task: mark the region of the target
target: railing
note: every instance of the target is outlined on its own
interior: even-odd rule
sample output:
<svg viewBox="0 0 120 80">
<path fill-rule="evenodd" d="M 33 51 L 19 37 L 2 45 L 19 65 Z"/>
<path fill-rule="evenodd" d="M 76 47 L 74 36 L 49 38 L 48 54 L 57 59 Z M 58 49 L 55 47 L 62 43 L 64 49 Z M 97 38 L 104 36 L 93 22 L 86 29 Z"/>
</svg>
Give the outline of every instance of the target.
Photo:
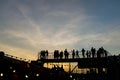
<svg viewBox="0 0 120 80">
<path fill-rule="evenodd" d="M 92 58 L 92 54 L 90 57 L 87 57 L 86 52 L 84 55 L 84 57 L 83 57 L 82 52 L 79 52 L 79 54 L 74 56 L 74 59 L 81 58 L 88 58 Z M 61 58 L 60 57 L 56 58 L 54 58 L 54 52 L 49 52 L 47 57 L 46 55 L 44 58 L 45 59 L 59 59 Z M 67 59 L 73 59 L 72 51 L 71 53 L 70 51 Z M 60 59 L 64 59 L 65 59 L 65 56 L 63 52 L 63 57 Z M 112 56 L 111 53 L 108 53 L 107 57 L 108 56 Z M 97 58 L 97 54 L 95 54 L 94 57 Z M 106 57 L 103 55 L 101 55 L 101 57 Z M 42 58 L 41 56 L 40 59 Z M 39 54 L 39 56 L 40 56 L 40 55 Z"/>
<path fill-rule="evenodd" d="M 26 62 L 30 63 L 32 61 L 30 60 L 24 59 L 19 57 L 13 56 L 14 55 L 5 54 L 4 56 L 14 59 Z"/>
<path fill-rule="evenodd" d="M 54 53 L 49 53 L 48 57 L 46 58 L 49 59 L 54 59 Z M 81 52 L 78 56 L 74 56 L 74 58 L 83 58 L 82 54 Z M 69 52 L 68 58 L 71 59 L 73 58 L 72 53 L 73 52 Z M 64 53 L 62 59 L 64 59 L 65 58 Z M 59 57 L 58 59 L 60 59 Z"/>
</svg>

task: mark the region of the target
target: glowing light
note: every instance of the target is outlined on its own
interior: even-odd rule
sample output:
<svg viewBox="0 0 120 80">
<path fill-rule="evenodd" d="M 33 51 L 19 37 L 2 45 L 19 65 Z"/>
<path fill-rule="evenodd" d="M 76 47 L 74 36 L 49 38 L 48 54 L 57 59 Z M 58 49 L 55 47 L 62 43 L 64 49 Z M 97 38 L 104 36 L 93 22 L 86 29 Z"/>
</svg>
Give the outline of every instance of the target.
<svg viewBox="0 0 120 80">
<path fill-rule="evenodd" d="M 3 73 L 1 73 L 0 75 L 2 78 L 3 74 Z"/>
<path fill-rule="evenodd" d="M 13 73 L 17 72 L 15 71 L 17 70 L 13 70 Z"/>
<path fill-rule="evenodd" d="M 72 78 L 72 75 L 70 75 L 70 78 Z"/>
<path fill-rule="evenodd" d="M 25 75 L 25 78 L 29 78 L 28 75 Z"/>
<path fill-rule="evenodd" d="M 11 66 L 10 69 L 13 69 Z"/>
<path fill-rule="evenodd" d="M 106 68 L 103 68 L 103 72 L 107 73 L 107 72 Z"/>
<path fill-rule="evenodd" d="M 36 74 L 37 78 L 39 75 L 40 74 Z"/>
</svg>

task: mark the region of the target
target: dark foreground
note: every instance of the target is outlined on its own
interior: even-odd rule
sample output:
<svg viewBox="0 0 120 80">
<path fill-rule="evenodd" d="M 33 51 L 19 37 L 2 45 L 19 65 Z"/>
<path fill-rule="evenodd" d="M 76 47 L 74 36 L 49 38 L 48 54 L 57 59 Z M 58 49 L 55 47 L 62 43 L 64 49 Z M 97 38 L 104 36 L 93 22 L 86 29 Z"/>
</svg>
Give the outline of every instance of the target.
<svg viewBox="0 0 120 80">
<path fill-rule="evenodd" d="M 42 66 L 42 62 L 36 63 L 27 62 L 22 60 L 18 60 L 16 57 L 16 59 L 11 57 L 5 56 L 6 55 L 2 52 L 0 52 L 0 80 L 120 80 L 120 56 L 113 56 L 105 58 L 107 59 L 106 67 L 107 71 L 108 72 L 102 72 L 100 65 L 99 66 L 99 71 L 97 74 L 94 70 L 90 69 L 92 70 L 86 74 L 70 73 L 65 72 L 63 68 L 59 67 L 54 67 L 51 69 L 45 68 Z M 85 59 L 83 59 L 84 61 L 94 60 L 93 58 L 92 60 L 88 58 L 87 60 Z M 85 64 L 83 64 L 79 62 L 80 65 L 84 65 L 86 64 L 84 63 L 88 64 L 85 62 L 83 63 Z M 82 59 L 80 60 L 82 61 Z M 98 65 L 97 63 L 96 65 Z M 83 67 L 85 66 L 81 66 Z"/>
</svg>

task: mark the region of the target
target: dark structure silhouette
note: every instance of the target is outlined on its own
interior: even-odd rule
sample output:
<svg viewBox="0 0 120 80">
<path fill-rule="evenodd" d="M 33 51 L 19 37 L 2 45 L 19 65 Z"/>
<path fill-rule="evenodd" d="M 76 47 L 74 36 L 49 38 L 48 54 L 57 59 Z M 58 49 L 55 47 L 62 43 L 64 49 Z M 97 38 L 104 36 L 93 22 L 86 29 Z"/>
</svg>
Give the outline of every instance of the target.
<svg viewBox="0 0 120 80">
<path fill-rule="evenodd" d="M 75 55 L 75 56 L 71 58 L 69 58 L 69 53 L 66 48 L 63 53 L 63 51 L 55 50 L 54 52 L 54 56 L 56 56 L 52 59 L 49 59 L 49 51 L 47 50 L 42 50 L 39 52 L 39 56 L 37 60 L 34 61 L 34 60 L 30 62 L 31 61 L 26 61 L 26 59 L 24 59 L 13 56 L 6 54 L 2 51 L 0 51 L 0 80 L 120 80 L 120 75 L 119 77 L 120 71 L 120 55 L 115 56 L 108 56 L 108 51 L 102 47 L 92 52 L 92 48 L 91 50 L 84 50 L 84 55 L 81 59 L 81 57 L 75 57 L 76 56 L 81 56 L 78 54 L 79 52 L 80 51 L 76 52 L 74 49 Z M 69 62 L 67 63 L 73 62 L 77 62 L 77 64 L 74 69 L 77 67 L 81 69 L 85 68 L 89 69 L 86 74 L 78 73 L 73 73 L 73 70 L 72 70 L 69 72 L 65 72 L 63 68 L 63 64 L 61 67 L 58 65 L 54 65 L 51 69 L 43 67 L 44 63 L 55 63 L 55 62 L 59 63 L 60 62 Z M 85 51 L 86 51 L 86 56 L 88 57 L 84 57 L 85 55 Z M 92 53 L 94 53 L 95 52 L 94 56 Z M 65 58 L 62 57 L 65 56 Z M 94 47 L 93 49 L 95 49 Z"/>
</svg>

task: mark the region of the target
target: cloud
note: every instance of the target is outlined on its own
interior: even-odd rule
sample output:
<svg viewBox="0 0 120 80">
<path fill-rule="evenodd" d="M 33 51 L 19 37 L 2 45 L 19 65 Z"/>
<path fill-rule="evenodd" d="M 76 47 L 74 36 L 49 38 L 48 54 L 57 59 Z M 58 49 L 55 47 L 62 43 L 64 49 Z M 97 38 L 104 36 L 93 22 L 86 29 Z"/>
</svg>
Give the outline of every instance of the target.
<svg viewBox="0 0 120 80">
<path fill-rule="evenodd" d="M 27 49 L 37 50 L 41 48 L 44 49 L 48 49 L 52 50 L 56 48 L 62 47 L 62 49 L 64 48 L 68 48 L 66 47 L 71 46 L 78 41 L 79 41 L 79 36 L 75 35 L 77 34 L 71 31 L 73 30 L 70 29 L 75 29 L 77 27 L 76 24 L 77 22 L 78 24 L 79 19 L 77 18 L 70 20 L 67 24 L 62 27 L 58 29 L 54 29 L 54 26 L 49 27 L 47 28 L 49 29 L 45 30 L 40 29 L 46 25 L 46 24 L 39 25 L 34 22 L 34 20 L 31 20 L 31 18 L 25 14 L 23 14 L 24 16 L 24 21 L 21 20 L 17 21 L 12 20 L 12 23 L 10 20 L 9 26 L 10 24 L 10 28 L 6 29 L 4 29 L 4 34 L 0 36 L 4 36 L 3 41 L 5 43 L 7 42 L 7 44 L 13 47 L 14 46 L 15 48 L 15 46 L 19 48 L 23 48 L 23 47 Z M 10 41 L 7 41 L 8 39 Z"/>
<path fill-rule="evenodd" d="M 35 51 L 33 51 L 21 48 L 16 47 L 9 45 L 1 44 L 0 42 L 0 47 L 1 51 L 2 51 L 6 52 L 4 53 L 7 54 L 21 58 L 26 59 L 28 60 L 26 61 L 31 60 L 36 60 L 37 58 L 37 53 L 36 55 Z"/>
<path fill-rule="evenodd" d="M 1 49 L 8 51 L 7 52 L 13 53 L 20 52 L 16 55 L 23 56 L 21 55 L 26 55 L 27 58 L 30 55 L 31 59 L 33 57 L 32 56 L 42 49 L 47 49 L 51 51 L 55 50 L 53 49 L 58 49 L 63 50 L 66 48 L 70 49 L 77 48 L 75 49 L 80 49 L 84 47 L 88 49 L 93 46 L 98 47 L 96 48 L 103 46 L 111 48 L 109 50 L 113 48 L 113 46 L 117 48 L 118 50 L 119 46 L 119 40 L 120 42 L 119 34 L 120 30 L 118 24 L 117 29 L 112 30 L 117 26 L 112 25 L 117 23 L 111 23 L 107 24 L 106 22 L 99 21 L 100 17 L 92 15 L 85 13 L 86 10 L 83 6 L 75 5 L 78 2 L 76 1 L 72 3 L 70 2 L 64 2 L 58 3 L 60 2 L 54 2 L 54 3 L 41 0 L 40 2 L 38 1 L 33 1 L 33 3 L 30 2 L 32 1 L 16 1 L 15 4 L 13 2 L 9 3 L 7 3 L 6 8 L 3 4 L 2 6 L 4 6 L 4 10 L 2 10 L 3 14 L 2 12 L 0 20 L 2 21 L 0 24 L 0 33 L 1 41 L 0 39 Z M 9 49 L 9 48 L 13 50 L 9 50 Z M 23 54 L 26 53 L 28 54 Z"/>
</svg>

